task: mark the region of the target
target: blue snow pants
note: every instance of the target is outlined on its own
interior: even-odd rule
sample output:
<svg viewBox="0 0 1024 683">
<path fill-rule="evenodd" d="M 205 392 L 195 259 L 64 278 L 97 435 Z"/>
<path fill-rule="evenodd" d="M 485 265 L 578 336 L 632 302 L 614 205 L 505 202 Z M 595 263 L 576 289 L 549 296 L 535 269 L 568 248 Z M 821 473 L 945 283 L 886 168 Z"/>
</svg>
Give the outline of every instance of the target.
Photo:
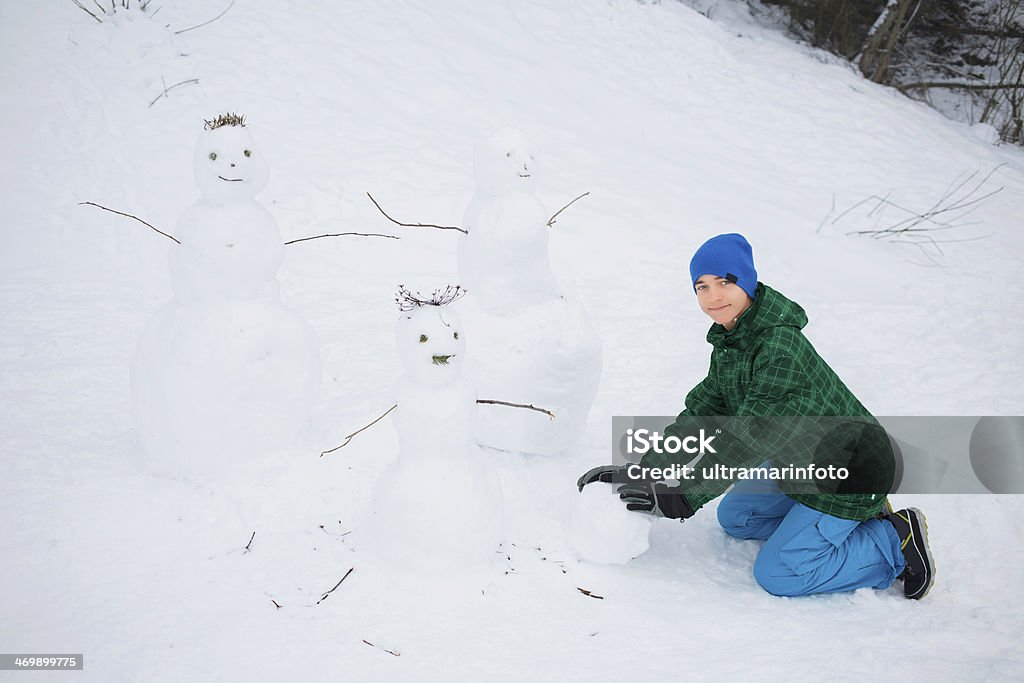
<svg viewBox="0 0 1024 683">
<path fill-rule="evenodd" d="M 753 567 L 754 578 L 768 592 L 782 597 L 854 590 L 863 587 L 886 589 L 904 569 L 905 561 L 895 529 L 889 522 L 878 519 L 863 521 L 847 520 L 816 511 L 788 497 L 770 480 L 741 480 L 721 500 L 718 509 L 718 520 L 725 531 L 735 538 L 765 540 Z"/>
</svg>

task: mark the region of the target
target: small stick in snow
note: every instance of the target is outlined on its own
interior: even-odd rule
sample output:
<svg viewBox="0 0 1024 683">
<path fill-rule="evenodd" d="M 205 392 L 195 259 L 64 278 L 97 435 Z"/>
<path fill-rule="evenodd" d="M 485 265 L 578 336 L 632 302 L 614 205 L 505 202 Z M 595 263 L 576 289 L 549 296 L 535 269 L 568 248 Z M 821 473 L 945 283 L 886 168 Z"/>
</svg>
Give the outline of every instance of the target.
<svg viewBox="0 0 1024 683">
<path fill-rule="evenodd" d="M 555 419 L 555 414 L 547 409 L 539 408 L 529 404 L 522 404 L 502 401 L 498 400 L 478 399 L 476 403 L 483 404 L 487 404 L 500 405 L 528 409 L 543 413 L 547 415 L 552 419 Z"/>
<path fill-rule="evenodd" d="M 381 415 L 371 422 L 358 430 L 346 436 L 344 442 L 334 448 L 327 450 L 321 452 L 320 457 L 322 457 L 327 454 L 335 451 L 347 445 L 355 435 L 367 429 L 377 422 L 381 420 L 399 405 L 395 404 Z"/>
<path fill-rule="evenodd" d="M 151 108 L 161 97 L 166 98 L 167 93 L 171 90 L 179 86 L 187 84 L 197 84 L 200 80 L 197 78 L 193 79 L 189 79 L 181 81 L 168 87 L 164 81 L 165 88 L 160 94 L 149 103 L 148 108 Z"/>
<path fill-rule="evenodd" d="M 77 6 L 95 19 L 98 23 L 103 23 L 101 19 L 100 19 L 88 9 L 77 0 L 71 0 Z"/>
<path fill-rule="evenodd" d="M 327 598 L 334 590 L 338 588 L 345 579 L 351 574 L 354 569 L 354 567 L 348 570 L 345 574 L 332 589 L 323 594 L 320 600 L 317 601 L 317 605 Z"/>
<path fill-rule="evenodd" d="M 379 647 L 368 641 L 364 639 L 361 641 L 368 645 L 382 650 L 394 656 L 399 657 L 400 653 L 381 647 Z"/>
<path fill-rule="evenodd" d="M 580 199 L 590 194 L 589 191 L 580 195 L 561 208 L 556 213 L 551 216 L 546 225 L 551 228 L 556 221 L 556 217 L 566 209 L 574 203 Z"/>
<path fill-rule="evenodd" d="M 281 609 L 282 607 L 283 606 L 279 604 L 273 599 L 271 599 L 271 601 L 277 609 Z"/>
<path fill-rule="evenodd" d="M 403 223 L 396 220 L 387 214 L 368 191 L 366 194 L 376 207 L 387 219 L 396 224 L 403 227 L 424 227 L 448 230 L 456 230 L 468 235 L 468 231 L 460 227 L 454 226 L 444 226 L 432 224 L 412 223 Z"/>
<path fill-rule="evenodd" d="M 250 552 L 251 548 L 250 547 L 255 535 L 255 531 L 253 531 L 248 543 L 245 547 L 243 552 Z"/>
<path fill-rule="evenodd" d="M 295 244 L 295 243 L 317 239 L 329 237 L 354 236 L 381 237 L 393 239 L 401 239 L 397 236 L 375 233 L 343 232 L 345 233 L 324 234 L 292 240 L 285 242 L 285 245 Z"/>
<path fill-rule="evenodd" d="M 207 25 L 215 21 L 220 18 L 230 10 L 234 3 L 234 0 L 231 0 L 227 8 L 214 18 L 207 21 L 198 25 L 176 31 L 173 33 L 176 35 L 199 28 Z"/>
<path fill-rule="evenodd" d="M 87 200 L 86 202 L 79 202 L 79 205 L 89 205 L 123 216 L 131 218 L 145 225 L 160 234 L 170 239 L 179 244 L 182 244 L 179 240 L 169 234 L 162 231 L 145 221 L 133 215 L 114 210 Z"/>
<path fill-rule="evenodd" d="M 605 598 L 599 595 L 595 594 L 588 590 L 583 588 L 577 587 L 577 590 L 583 594 L 589 597 L 602 600 Z"/>
</svg>

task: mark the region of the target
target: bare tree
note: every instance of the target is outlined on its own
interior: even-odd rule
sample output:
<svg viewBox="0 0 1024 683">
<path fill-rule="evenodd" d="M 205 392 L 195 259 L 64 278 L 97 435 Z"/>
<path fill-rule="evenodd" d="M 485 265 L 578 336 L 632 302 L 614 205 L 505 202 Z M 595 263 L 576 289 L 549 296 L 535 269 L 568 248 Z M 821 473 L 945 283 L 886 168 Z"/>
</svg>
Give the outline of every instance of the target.
<svg viewBox="0 0 1024 683">
<path fill-rule="evenodd" d="M 879 83 L 887 82 L 888 73 L 894 49 L 899 38 L 906 31 L 921 5 L 922 0 L 888 0 L 885 7 L 869 30 L 856 62 L 861 72 L 866 78 Z M 907 16 L 913 6 L 914 10 Z"/>
</svg>

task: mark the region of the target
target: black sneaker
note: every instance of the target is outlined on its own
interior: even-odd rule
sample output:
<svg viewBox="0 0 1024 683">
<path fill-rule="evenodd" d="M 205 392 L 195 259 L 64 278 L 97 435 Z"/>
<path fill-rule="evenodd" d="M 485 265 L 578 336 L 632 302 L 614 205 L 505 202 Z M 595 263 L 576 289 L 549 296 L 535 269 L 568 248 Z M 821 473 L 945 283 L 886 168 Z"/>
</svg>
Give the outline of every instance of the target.
<svg viewBox="0 0 1024 683">
<path fill-rule="evenodd" d="M 894 527 L 899 537 L 906 564 L 905 570 L 898 578 L 904 582 L 904 595 L 910 599 L 921 599 L 927 594 L 934 582 L 934 561 L 928 544 L 927 525 L 924 514 L 916 508 L 909 508 L 895 512 L 885 517 Z"/>
</svg>

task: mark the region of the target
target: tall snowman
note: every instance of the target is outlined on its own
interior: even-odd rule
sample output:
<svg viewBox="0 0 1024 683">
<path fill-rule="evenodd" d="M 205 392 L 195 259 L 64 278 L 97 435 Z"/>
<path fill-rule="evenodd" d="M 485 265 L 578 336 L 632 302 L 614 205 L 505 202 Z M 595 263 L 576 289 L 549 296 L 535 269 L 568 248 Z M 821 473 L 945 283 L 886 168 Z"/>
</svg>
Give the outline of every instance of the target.
<svg viewBox="0 0 1024 683">
<path fill-rule="evenodd" d="M 501 485 L 492 463 L 482 454 L 473 437 L 477 415 L 477 388 L 462 373 L 466 342 L 460 318 L 450 303 L 460 294 L 458 288 L 450 288 L 426 300 L 400 289 L 399 302 L 401 314 L 396 327 L 397 346 L 404 371 L 395 388 L 397 406 L 392 416 L 399 443 L 399 456 L 385 470 L 376 484 L 374 516 L 369 537 L 375 553 L 391 567 L 400 567 L 420 574 L 433 575 L 485 568 L 499 559 L 498 552 L 503 530 L 503 507 Z"/>
<path fill-rule="evenodd" d="M 207 122 L 194 153 L 194 172 L 202 197 L 180 217 L 176 231 L 178 245 L 171 245 L 169 257 L 174 296 L 151 318 L 140 339 L 131 364 L 132 407 L 135 423 L 147 452 L 166 457 L 166 463 L 200 473 L 220 467 L 237 468 L 240 454 L 256 454 L 287 445 L 304 427 L 320 381 L 318 339 L 309 324 L 281 302 L 276 273 L 283 259 L 283 243 L 273 216 L 253 199 L 268 183 L 268 164 L 254 144 L 242 117 L 231 114 Z"/>
<path fill-rule="evenodd" d="M 601 344 L 582 305 L 562 292 L 552 271 L 549 258 L 548 214 L 534 193 L 535 158 L 525 134 L 515 129 L 504 127 L 478 145 L 475 152 L 476 191 L 466 211 L 463 226 L 469 233 L 459 239 L 458 260 L 460 277 L 470 293 L 463 308 L 467 326 L 473 331 L 471 374 L 476 378 L 481 395 L 542 406 L 555 413 L 555 419 L 530 411 L 481 410 L 477 433 L 477 442 L 505 450 L 552 454 L 566 450 L 580 440 L 599 383 L 602 365 Z"/>
</svg>

